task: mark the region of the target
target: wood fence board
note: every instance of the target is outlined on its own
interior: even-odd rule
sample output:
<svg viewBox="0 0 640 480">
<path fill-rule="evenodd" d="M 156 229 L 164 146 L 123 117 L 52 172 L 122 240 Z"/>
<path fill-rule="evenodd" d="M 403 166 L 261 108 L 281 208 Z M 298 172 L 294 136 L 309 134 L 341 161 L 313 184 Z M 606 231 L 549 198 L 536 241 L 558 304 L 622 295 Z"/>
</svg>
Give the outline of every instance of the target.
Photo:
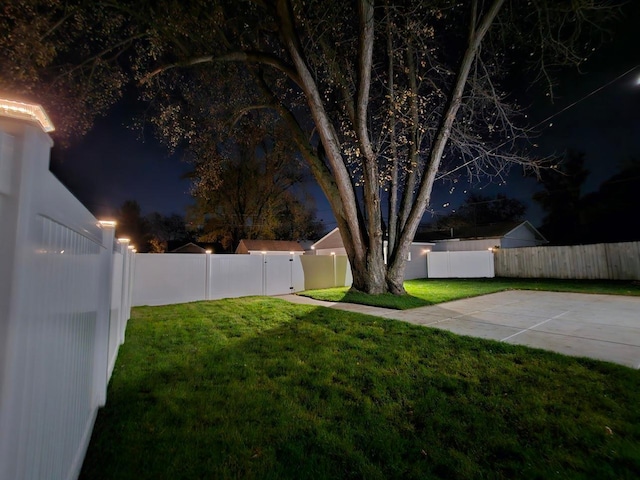
<svg viewBox="0 0 640 480">
<path fill-rule="evenodd" d="M 532 247 L 501 249 L 496 252 L 495 259 L 495 275 L 501 277 L 542 278 L 587 279 L 640 280 L 640 242 L 564 246 L 556 247 Z"/>
</svg>

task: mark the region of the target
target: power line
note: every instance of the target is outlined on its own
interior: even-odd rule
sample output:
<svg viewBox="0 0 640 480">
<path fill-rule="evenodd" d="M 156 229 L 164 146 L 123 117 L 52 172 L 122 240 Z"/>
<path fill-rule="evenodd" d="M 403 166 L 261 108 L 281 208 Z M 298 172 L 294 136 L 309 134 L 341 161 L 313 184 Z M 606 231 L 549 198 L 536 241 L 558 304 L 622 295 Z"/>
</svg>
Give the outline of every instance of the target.
<svg viewBox="0 0 640 480">
<path fill-rule="evenodd" d="M 596 94 L 622 78 L 628 75 L 640 67 L 640 65 L 636 65 L 605 84 L 595 89 L 579 99 L 568 105 L 559 111 L 551 115 L 525 131 L 524 132 L 509 139 L 489 150 L 485 153 L 491 153 L 521 137 L 532 132 L 541 125 L 549 121 L 585 100 Z M 476 157 L 468 161 L 452 170 L 442 174 L 434 180 L 438 180 L 447 176 L 478 160 L 481 156 L 476 156 Z"/>
</svg>

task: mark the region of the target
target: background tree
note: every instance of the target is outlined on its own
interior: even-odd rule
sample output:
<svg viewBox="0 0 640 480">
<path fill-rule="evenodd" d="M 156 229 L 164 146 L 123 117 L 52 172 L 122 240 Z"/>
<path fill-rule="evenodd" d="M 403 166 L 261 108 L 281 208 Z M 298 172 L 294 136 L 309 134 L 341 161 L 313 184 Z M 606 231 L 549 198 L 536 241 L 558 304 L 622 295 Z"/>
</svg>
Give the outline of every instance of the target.
<svg viewBox="0 0 640 480">
<path fill-rule="evenodd" d="M 243 135 L 238 134 L 234 139 L 213 147 L 205 158 L 198 158 L 193 176 L 194 184 L 193 193 L 197 203 L 190 213 L 190 218 L 194 223 L 202 225 L 202 232 L 197 239 L 206 242 L 220 242 L 226 251 L 233 252 L 242 238 L 257 239 L 297 240 L 318 237 L 322 232 L 322 226 L 316 221 L 313 209 L 308 206 L 312 202 L 310 198 L 300 199 L 295 190 L 299 191 L 305 175 L 295 151 L 285 137 L 285 132 L 280 128 L 270 129 L 257 127 L 257 122 L 249 123 L 246 118 L 242 122 Z"/>
<path fill-rule="evenodd" d="M 513 222 L 522 220 L 526 211 L 526 205 L 517 199 L 512 199 L 503 194 L 498 194 L 495 196 L 487 196 L 476 193 L 471 193 L 465 200 L 456 212 L 441 218 L 436 223 L 436 228 L 441 229 L 447 229 L 455 227 L 472 227 L 494 223 Z"/>
<path fill-rule="evenodd" d="M 637 220 L 638 194 L 640 190 L 640 159 L 631 159 L 621 164 L 621 171 L 602 183 L 597 191 L 586 195 L 581 199 L 580 217 L 583 234 L 582 243 L 621 242 L 640 240 L 640 224 Z"/>
<path fill-rule="evenodd" d="M 112 8 L 101 2 L 88 2 L 81 0 L 7 0 L 0 7 L 0 92 L 11 95 L 14 99 L 39 103 L 43 105 L 57 129 L 53 134 L 58 144 L 67 144 L 72 139 L 87 132 L 96 116 L 103 113 L 122 96 L 124 86 L 130 77 L 122 60 L 126 53 L 130 53 L 135 42 L 146 34 L 129 23 L 125 10 Z"/>
<path fill-rule="evenodd" d="M 138 252 L 143 253 L 148 252 L 150 247 L 149 242 L 151 238 L 150 231 L 150 226 L 147 220 L 141 214 L 141 208 L 137 201 L 133 200 L 126 200 L 120 208 L 116 216 L 116 238 L 129 238 L 130 244 L 134 246 Z"/>
<path fill-rule="evenodd" d="M 157 212 L 153 212 L 145 217 L 147 223 L 149 228 L 149 251 L 152 253 L 162 253 L 194 240 L 194 234 L 187 229 L 185 218 L 183 216 L 176 214 L 166 216 Z"/>
<path fill-rule="evenodd" d="M 554 167 L 539 172 L 539 182 L 545 189 L 534 194 L 533 199 L 538 202 L 546 213 L 539 231 L 554 244 L 562 245 L 580 243 L 584 238 L 580 220 L 581 200 L 581 189 L 589 174 L 588 170 L 584 167 L 585 157 L 584 153 L 571 150 L 568 150 L 563 158 L 558 159 Z"/>
</svg>

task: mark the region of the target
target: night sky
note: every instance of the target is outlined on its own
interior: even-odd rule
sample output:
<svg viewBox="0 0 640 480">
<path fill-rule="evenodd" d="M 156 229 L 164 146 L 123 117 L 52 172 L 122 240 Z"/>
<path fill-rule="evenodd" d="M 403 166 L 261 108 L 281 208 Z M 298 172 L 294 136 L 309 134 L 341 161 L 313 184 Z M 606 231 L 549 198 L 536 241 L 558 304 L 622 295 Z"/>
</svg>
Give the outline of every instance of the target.
<svg viewBox="0 0 640 480">
<path fill-rule="evenodd" d="M 625 8 L 621 22 L 612 32 L 612 40 L 602 46 L 582 68 L 582 72 L 569 71 L 560 75 L 554 103 L 534 89 L 527 90 L 530 116 L 534 124 L 576 102 L 580 102 L 540 127 L 540 136 L 534 140 L 541 155 L 558 154 L 569 148 L 586 153 L 586 166 L 591 173 L 584 186 L 584 193 L 596 190 L 601 182 L 617 172 L 620 162 L 633 157 L 640 158 L 640 51 L 635 31 L 640 22 L 640 2 L 633 2 Z M 178 154 L 171 155 L 149 132 L 143 140 L 140 132 L 126 127 L 130 122 L 131 106 L 124 102 L 113 108 L 108 117 L 98 120 L 91 131 L 67 150 L 54 150 L 51 169 L 97 218 L 112 218 L 125 200 L 137 200 L 144 213 L 183 214 L 192 200 L 189 194 L 189 181 L 183 178 L 189 167 Z M 523 178 L 520 170 L 514 168 L 505 185 L 480 183 L 470 184 L 461 181 L 454 185 L 448 182 L 435 183 L 430 209 L 437 215 L 445 215 L 459 206 L 467 193 L 472 191 L 486 195 L 501 193 L 524 202 L 528 207 L 527 217 L 535 226 L 541 223 L 543 212 L 531 200 L 532 194 L 540 188 L 533 179 Z M 328 230 L 336 225 L 328 204 L 316 186 L 307 185 L 316 199 L 317 214 Z M 594 94 L 590 94 L 629 70 L 633 71 Z M 428 222 L 431 218 L 428 213 L 423 219 Z"/>
</svg>

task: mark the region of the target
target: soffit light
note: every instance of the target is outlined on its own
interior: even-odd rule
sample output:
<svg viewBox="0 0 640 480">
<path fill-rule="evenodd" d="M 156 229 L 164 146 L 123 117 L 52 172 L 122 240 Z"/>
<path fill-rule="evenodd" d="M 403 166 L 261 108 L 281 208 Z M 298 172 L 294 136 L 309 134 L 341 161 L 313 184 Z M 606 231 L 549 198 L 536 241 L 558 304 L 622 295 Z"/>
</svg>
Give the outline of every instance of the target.
<svg viewBox="0 0 640 480">
<path fill-rule="evenodd" d="M 0 98 L 0 115 L 12 118 L 34 121 L 38 123 L 41 128 L 48 133 L 54 131 L 55 127 L 41 105 L 31 104 Z"/>
</svg>

